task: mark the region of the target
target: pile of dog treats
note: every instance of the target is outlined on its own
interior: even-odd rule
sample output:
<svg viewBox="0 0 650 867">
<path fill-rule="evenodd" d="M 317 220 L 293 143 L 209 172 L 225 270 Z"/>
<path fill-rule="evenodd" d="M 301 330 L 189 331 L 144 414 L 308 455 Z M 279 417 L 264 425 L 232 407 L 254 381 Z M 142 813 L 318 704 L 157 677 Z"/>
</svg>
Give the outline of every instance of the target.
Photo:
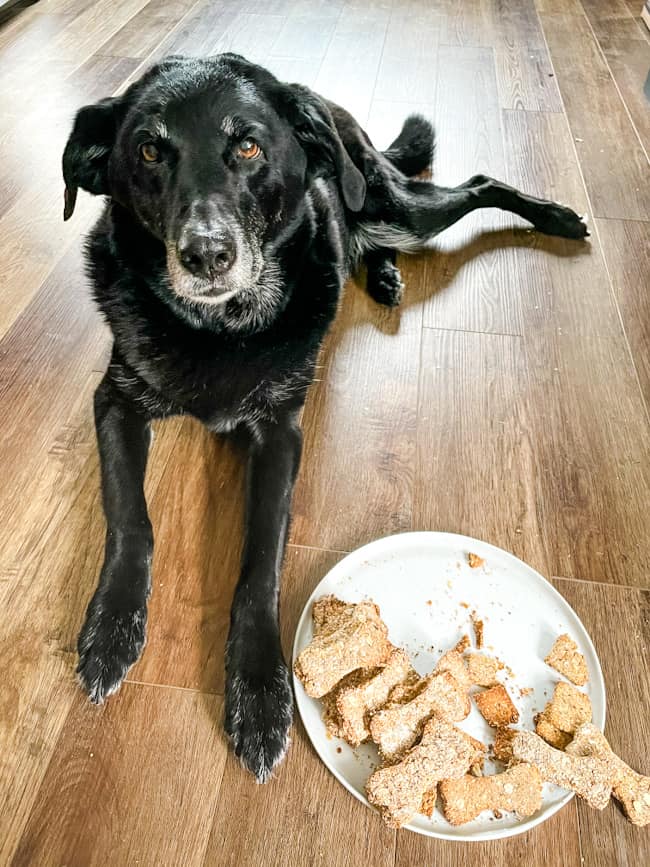
<svg viewBox="0 0 650 867">
<path fill-rule="evenodd" d="M 520 716 L 498 673 L 505 666 L 496 658 L 468 650 L 471 642 L 467 636 L 443 655 L 432 672 L 422 678 L 414 670 L 405 651 L 391 644 L 377 605 L 370 601 L 351 604 L 327 595 L 313 604 L 314 637 L 295 662 L 294 670 L 309 696 L 323 700 L 327 731 L 355 747 L 371 739 L 377 746 L 383 764 L 368 777 L 365 794 L 390 827 L 401 827 L 420 812 L 430 817 L 439 799 L 444 817 L 453 825 L 465 824 L 489 809 L 499 818 L 505 810 L 529 817 L 541 807 L 544 781 L 573 791 L 595 809 L 604 809 L 613 793 L 631 822 L 640 826 L 650 823 L 650 778 L 634 772 L 611 749 L 603 734 L 592 723 L 590 698 L 578 688 L 588 682 L 587 666 L 571 637 L 561 634 L 544 661 L 569 680 L 557 682 L 553 697 L 535 720 L 536 732 L 513 729 Z M 469 716 L 472 699 L 495 734 L 491 755 L 506 766 L 502 773 L 482 775 L 487 746 L 453 725 Z M 482 623 L 473 617 L 475 633 L 481 645 Z"/>
</svg>

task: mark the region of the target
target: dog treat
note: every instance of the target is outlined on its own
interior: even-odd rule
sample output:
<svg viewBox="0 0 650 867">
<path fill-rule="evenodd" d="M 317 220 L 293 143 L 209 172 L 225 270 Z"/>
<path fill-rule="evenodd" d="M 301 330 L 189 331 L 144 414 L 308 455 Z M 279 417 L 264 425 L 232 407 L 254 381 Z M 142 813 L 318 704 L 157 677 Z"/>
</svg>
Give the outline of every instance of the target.
<svg viewBox="0 0 650 867">
<path fill-rule="evenodd" d="M 562 732 L 573 734 L 579 726 L 587 722 L 591 722 L 592 716 L 592 709 L 589 697 L 567 682 L 558 682 L 555 687 L 554 695 L 542 713 L 549 723 Z"/>
<path fill-rule="evenodd" d="M 327 621 L 339 616 L 349 607 L 349 603 L 343 601 L 332 595 L 328 595 L 319 598 L 313 603 L 312 612 L 312 617 L 314 625 L 314 633 L 320 631 Z"/>
<path fill-rule="evenodd" d="M 480 777 L 467 775 L 458 779 L 443 780 L 438 788 L 445 817 L 452 825 L 461 825 L 474 819 L 484 810 L 515 812 L 523 816 L 530 816 L 541 807 L 543 780 L 536 765 L 521 763 L 499 774 Z"/>
<path fill-rule="evenodd" d="M 424 793 L 421 803 L 420 808 L 418 812 L 430 818 L 432 817 L 436 805 L 437 797 L 437 786 L 434 786 L 432 789 Z"/>
<path fill-rule="evenodd" d="M 478 568 L 484 565 L 485 560 L 479 556 L 475 554 L 470 552 L 468 555 L 468 562 L 470 567 L 474 569 L 474 568 Z"/>
<path fill-rule="evenodd" d="M 559 750 L 564 750 L 571 741 L 571 734 L 562 731 L 554 726 L 543 713 L 539 713 L 534 718 L 536 733 L 552 746 Z"/>
<path fill-rule="evenodd" d="M 472 653 L 467 656 L 467 662 L 470 679 L 472 684 L 484 687 L 490 687 L 498 685 L 497 672 L 504 666 L 497 660 L 484 654 Z"/>
<path fill-rule="evenodd" d="M 434 670 L 435 673 L 449 672 L 455 679 L 462 690 L 467 692 L 474 683 L 471 677 L 464 659 L 461 654 L 454 649 L 446 652 L 439 660 Z"/>
<path fill-rule="evenodd" d="M 472 696 L 480 712 L 489 725 L 496 728 L 502 727 L 518 721 L 519 714 L 503 684 L 499 684 Z"/>
<path fill-rule="evenodd" d="M 463 776 L 480 755 L 473 740 L 449 723 L 434 717 L 425 726 L 420 743 L 408 751 L 399 763 L 378 769 L 371 775 L 366 784 L 367 800 L 379 809 L 385 822 L 391 827 L 398 828 L 410 821 L 416 812 L 421 809 L 424 795 L 428 797 L 441 779 L 451 779 Z"/>
<path fill-rule="evenodd" d="M 588 671 L 584 657 L 579 652 L 576 644 L 568 634 L 562 634 L 557 638 L 545 660 L 548 665 L 552 667 L 576 685 L 583 686 L 588 680 Z"/>
<path fill-rule="evenodd" d="M 628 819 L 635 825 L 644 826 L 650 823 L 650 777 L 641 775 L 631 768 L 613 752 L 605 736 L 596 726 L 589 722 L 584 724 L 578 728 L 572 741 L 566 750 L 569 754 L 577 756 L 591 756 L 601 761 L 606 767 L 613 785 L 613 795 L 620 803 Z"/>
<path fill-rule="evenodd" d="M 362 602 L 355 605 L 348 605 L 325 620 L 309 645 L 299 654 L 294 667 L 295 672 L 310 697 L 319 698 L 328 693 L 345 676 L 355 669 L 374 667 L 386 661 L 393 648 L 387 637 L 387 627 L 380 618 L 378 606 L 370 602 Z"/>
<path fill-rule="evenodd" d="M 459 654 L 463 654 L 465 650 L 469 647 L 471 643 L 468 635 L 464 634 L 453 649 Z"/>
<path fill-rule="evenodd" d="M 378 745 L 380 753 L 385 760 L 392 761 L 398 758 L 410 747 L 414 744 L 428 719 L 434 714 L 447 721 L 456 721 L 464 719 L 469 714 L 470 704 L 468 696 L 459 687 L 457 682 L 449 672 L 433 674 L 426 678 L 413 698 L 401 704 L 382 709 L 373 714 L 369 724 L 372 740 Z"/>
<path fill-rule="evenodd" d="M 470 616 L 475 634 L 476 646 L 480 650 L 483 646 L 483 640 L 484 624 L 482 620 L 478 618 L 476 611 L 472 611 Z"/>
<path fill-rule="evenodd" d="M 517 730 L 509 727 L 499 727 L 496 731 L 493 747 L 493 754 L 496 759 L 507 765 L 510 764 L 513 758 L 512 751 L 512 743 L 518 732 Z"/>
<path fill-rule="evenodd" d="M 598 759 L 590 756 L 574 756 L 560 751 L 550 746 L 534 732 L 522 731 L 514 738 L 512 748 L 514 759 L 537 765 L 544 780 L 573 791 L 586 801 L 592 807 L 602 810 L 608 805 L 612 787 L 611 775 L 606 765 Z"/>
<path fill-rule="evenodd" d="M 357 746 L 371 736 L 367 725 L 367 715 L 385 704 L 393 687 L 403 682 L 413 671 L 405 650 L 395 648 L 384 665 L 356 683 L 336 688 L 334 700 L 339 721 L 340 736 L 353 746 Z"/>
<path fill-rule="evenodd" d="M 358 669 L 352 672 L 341 680 L 331 692 L 321 698 L 323 705 L 323 713 L 322 717 L 325 724 L 328 736 L 333 737 L 343 737 L 341 726 L 341 719 L 336 705 L 336 701 L 339 691 L 349 688 L 357 687 L 376 675 L 382 669 L 378 667 L 366 669 Z"/>
</svg>

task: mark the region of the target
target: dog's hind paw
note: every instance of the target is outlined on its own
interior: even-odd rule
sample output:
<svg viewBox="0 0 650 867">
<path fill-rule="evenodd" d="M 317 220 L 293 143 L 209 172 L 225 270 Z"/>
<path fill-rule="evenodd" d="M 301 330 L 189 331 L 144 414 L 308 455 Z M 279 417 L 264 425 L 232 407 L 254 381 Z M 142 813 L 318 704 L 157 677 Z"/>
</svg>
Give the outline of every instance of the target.
<svg viewBox="0 0 650 867">
<path fill-rule="evenodd" d="M 566 206 L 555 203 L 545 207 L 543 214 L 535 220 L 534 225 L 537 230 L 545 234 L 578 240 L 584 239 L 590 235 L 588 228 L 586 215 L 582 217 Z"/>
<path fill-rule="evenodd" d="M 238 670 L 228 673 L 226 688 L 225 729 L 232 741 L 235 753 L 244 767 L 254 775 L 258 783 L 264 783 L 271 777 L 273 770 L 283 759 L 289 745 L 289 732 L 292 721 L 293 700 L 288 671 L 283 661 L 279 658 L 274 666 L 269 666 L 267 659 L 258 672 Z"/>
<path fill-rule="evenodd" d="M 146 619 L 146 606 L 127 610 L 114 609 L 102 602 L 92 601 L 78 640 L 79 661 L 77 671 L 79 681 L 93 703 L 100 704 L 119 688 L 129 668 L 138 660 L 145 643 Z"/>
<path fill-rule="evenodd" d="M 404 290 L 399 269 L 388 260 L 368 269 L 367 276 L 367 292 L 376 302 L 389 307 L 397 307 L 401 302 Z"/>
</svg>

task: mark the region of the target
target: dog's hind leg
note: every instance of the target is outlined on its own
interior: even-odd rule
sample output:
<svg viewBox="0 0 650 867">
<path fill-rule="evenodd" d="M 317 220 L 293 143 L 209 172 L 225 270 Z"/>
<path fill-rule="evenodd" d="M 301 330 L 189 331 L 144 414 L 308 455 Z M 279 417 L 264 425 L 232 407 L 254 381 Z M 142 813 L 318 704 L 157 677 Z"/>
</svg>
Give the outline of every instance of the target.
<svg viewBox="0 0 650 867">
<path fill-rule="evenodd" d="M 433 125 L 421 115 L 414 114 L 407 118 L 399 135 L 383 154 L 399 171 L 408 176 L 417 175 L 430 167 L 435 150 Z M 367 292 L 376 302 L 389 307 L 397 307 L 402 300 L 404 288 L 399 269 L 396 264 L 396 251 L 388 247 L 369 249 L 363 256 L 367 269 Z"/>
<path fill-rule="evenodd" d="M 582 239 L 589 235 L 585 220 L 568 207 L 554 202 L 527 195 L 499 181 L 484 175 L 476 175 L 457 187 L 453 188 L 438 187 L 430 183 L 410 181 L 399 196 L 401 214 L 400 219 L 423 241 L 450 226 L 475 209 L 493 207 L 512 212 L 529 221 L 537 230 L 546 234 L 573 239 Z"/>
</svg>

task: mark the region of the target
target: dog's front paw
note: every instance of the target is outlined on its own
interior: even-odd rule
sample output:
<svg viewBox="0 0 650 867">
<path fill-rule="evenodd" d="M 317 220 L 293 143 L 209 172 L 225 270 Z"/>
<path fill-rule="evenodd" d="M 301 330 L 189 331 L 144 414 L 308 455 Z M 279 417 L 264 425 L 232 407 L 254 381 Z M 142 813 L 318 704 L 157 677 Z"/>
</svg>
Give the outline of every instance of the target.
<svg viewBox="0 0 650 867">
<path fill-rule="evenodd" d="M 589 234 L 586 216 L 580 216 L 571 209 L 563 205 L 553 203 L 544 209 L 544 213 L 534 221 L 534 225 L 537 230 L 546 234 L 578 240 L 586 238 Z"/>
<path fill-rule="evenodd" d="M 397 307 L 401 302 L 404 290 L 399 269 L 389 261 L 368 269 L 367 278 L 367 292 L 376 302 L 389 307 Z"/>
<path fill-rule="evenodd" d="M 96 596 L 91 602 L 78 641 L 79 662 L 77 672 L 81 684 L 93 703 L 101 704 L 105 699 L 119 688 L 129 668 L 138 660 L 145 643 L 146 615 L 146 605 L 132 607 L 117 606 Z"/>
<path fill-rule="evenodd" d="M 257 665 L 229 665 L 226 687 L 225 728 L 232 741 L 235 753 L 243 764 L 256 778 L 259 783 L 267 782 L 274 769 L 283 759 L 289 744 L 289 732 L 292 720 L 293 700 L 288 670 L 281 656 L 274 659 L 261 659 Z"/>
</svg>

